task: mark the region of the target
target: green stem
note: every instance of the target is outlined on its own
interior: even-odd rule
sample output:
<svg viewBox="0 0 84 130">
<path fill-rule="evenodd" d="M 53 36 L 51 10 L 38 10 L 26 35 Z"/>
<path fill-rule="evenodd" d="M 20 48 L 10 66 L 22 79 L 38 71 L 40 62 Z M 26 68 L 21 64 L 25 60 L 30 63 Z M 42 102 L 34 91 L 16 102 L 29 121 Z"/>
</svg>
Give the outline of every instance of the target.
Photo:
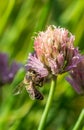
<svg viewBox="0 0 84 130">
<path fill-rule="evenodd" d="M 78 130 L 79 127 L 84 117 L 84 108 L 81 112 L 79 117 L 73 129 L 74 130 Z"/>
<path fill-rule="evenodd" d="M 51 82 L 51 86 L 48 99 L 43 113 L 41 120 L 39 125 L 38 130 L 44 130 L 45 125 L 48 113 L 49 113 L 49 111 L 53 98 L 54 92 L 56 85 L 56 79 L 57 78 L 53 77 Z"/>
</svg>

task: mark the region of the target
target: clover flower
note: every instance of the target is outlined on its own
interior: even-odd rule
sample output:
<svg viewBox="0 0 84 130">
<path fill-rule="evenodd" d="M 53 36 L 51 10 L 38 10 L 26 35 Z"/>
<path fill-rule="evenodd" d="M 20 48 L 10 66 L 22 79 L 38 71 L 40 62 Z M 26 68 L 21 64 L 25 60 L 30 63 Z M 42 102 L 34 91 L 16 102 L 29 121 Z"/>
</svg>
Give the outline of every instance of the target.
<svg viewBox="0 0 84 130">
<path fill-rule="evenodd" d="M 49 26 L 45 32 L 40 32 L 38 35 L 35 39 L 34 44 L 34 48 L 37 55 L 37 58 L 47 67 L 50 72 L 51 70 L 51 73 L 57 76 L 57 75 L 65 72 L 73 68 L 74 66 L 75 68 L 78 62 L 79 62 L 81 57 L 79 53 L 77 48 L 75 48 L 73 44 L 75 37 L 67 30 L 63 28 L 58 27 L 58 28 L 54 26 Z"/>
<path fill-rule="evenodd" d="M 0 53 L 0 84 L 1 86 L 7 83 L 11 83 L 15 75 L 20 67 L 20 64 L 19 64 L 14 61 L 13 61 L 11 65 L 9 65 L 9 60 L 7 54 L 3 53 Z"/>
<path fill-rule="evenodd" d="M 34 53 L 29 54 L 29 56 L 27 62 L 25 66 L 26 66 L 26 74 L 24 78 L 24 84 L 26 84 L 26 89 L 31 97 L 33 99 L 37 98 L 36 99 L 40 98 L 40 100 L 44 98 L 43 97 L 41 93 L 37 90 L 36 86 L 43 86 L 43 84 L 47 81 L 48 81 L 53 77 L 57 77 L 58 75 L 71 70 L 77 67 L 77 64 L 81 61 L 82 57 L 79 52 L 78 48 L 75 48 L 73 43 L 75 38 L 74 37 L 69 31 L 64 28 L 57 27 L 53 26 L 49 26 L 46 31 L 42 32 L 41 32 L 35 37 L 34 46 Z"/>
<path fill-rule="evenodd" d="M 66 78 L 66 79 L 72 86 L 76 91 L 78 94 L 84 94 L 84 57 L 82 61 L 81 59 L 81 62 L 77 64 L 77 67 L 70 71 L 70 75 L 67 77 Z"/>
</svg>

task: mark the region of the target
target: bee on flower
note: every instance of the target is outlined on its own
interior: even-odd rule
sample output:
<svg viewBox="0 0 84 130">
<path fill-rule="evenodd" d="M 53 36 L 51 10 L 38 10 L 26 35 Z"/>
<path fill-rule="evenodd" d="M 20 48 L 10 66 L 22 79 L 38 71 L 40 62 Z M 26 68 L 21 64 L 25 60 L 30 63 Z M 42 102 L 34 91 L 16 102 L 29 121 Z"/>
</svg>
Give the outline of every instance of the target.
<svg viewBox="0 0 84 130">
<path fill-rule="evenodd" d="M 75 48 L 74 46 L 74 42 L 75 38 L 68 30 L 64 28 L 56 27 L 52 25 L 53 26 L 49 26 L 44 32 L 39 32 L 37 36 L 35 37 L 34 44 L 34 53 L 29 54 L 27 62 L 25 66 L 26 66 L 26 73 L 25 77 L 24 84 L 28 84 L 27 85 L 26 89 L 31 97 L 35 99 L 43 99 L 43 97 L 42 95 L 37 89 L 38 86 L 43 86 L 43 85 L 47 80 L 52 78 L 53 76 L 57 77 L 60 74 L 64 73 L 73 69 L 77 67 L 77 64 L 81 62 L 82 57 L 79 52 L 78 48 Z"/>
</svg>

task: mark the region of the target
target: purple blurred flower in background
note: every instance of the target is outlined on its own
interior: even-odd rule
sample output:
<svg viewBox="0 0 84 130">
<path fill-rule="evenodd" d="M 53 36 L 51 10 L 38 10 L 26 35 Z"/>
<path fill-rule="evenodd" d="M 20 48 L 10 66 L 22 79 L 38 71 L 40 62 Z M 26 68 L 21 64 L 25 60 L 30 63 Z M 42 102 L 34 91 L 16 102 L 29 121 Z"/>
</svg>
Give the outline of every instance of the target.
<svg viewBox="0 0 84 130">
<path fill-rule="evenodd" d="M 79 63 L 78 63 L 77 67 L 70 71 L 70 75 L 67 77 L 66 78 L 66 79 L 72 86 L 76 91 L 76 92 L 80 94 L 84 94 L 84 57 L 83 60 Z"/>
<path fill-rule="evenodd" d="M 6 84 L 7 83 L 11 83 L 15 75 L 20 67 L 20 64 L 19 64 L 14 61 L 13 61 L 11 65 L 9 65 L 9 60 L 7 54 L 1 53 L 0 54 L 0 86 Z"/>
</svg>

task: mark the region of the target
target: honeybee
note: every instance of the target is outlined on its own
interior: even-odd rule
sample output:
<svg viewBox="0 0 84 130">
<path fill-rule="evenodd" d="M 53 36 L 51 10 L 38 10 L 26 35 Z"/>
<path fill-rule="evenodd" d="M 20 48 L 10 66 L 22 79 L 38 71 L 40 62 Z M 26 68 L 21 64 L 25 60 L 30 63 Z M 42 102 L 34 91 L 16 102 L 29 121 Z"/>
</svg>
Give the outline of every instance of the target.
<svg viewBox="0 0 84 130">
<path fill-rule="evenodd" d="M 29 94 L 29 95 L 31 98 L 31 99 L 35 100 L 33 99 L 43 100 L 43 95 L 37 90 L 36 86 L 42 87 L 41 86 L 43 85 L 44 79 L 43 78 L 39 78 L 39 74 L 38 76 L 34 71 L 28 71 L 25 76 L 23 82 L 18 85 L 18 92 L 16 89 L 17 92 L 14 94 L 16 95 L 21 93 L 23 88 L 25 87 L 27 91 Z"/>
<path fill-rule="evenodd" d="M 26 74 L 25 78 L 24 76 L 24 81 L 23 81 L 25 85 L 25 87 L 27 91 L 29 94 L 29 95 L 32 99 L 36 99 L 43 100 L 43 95 L 37 90 L 36 85 L 37 85 L 41 87 L 43 84 L 43 79 L 40 79 L 38 75 L 35 75 L 37 74 L 33 71 L 28 71 Z"/>
</svg>

